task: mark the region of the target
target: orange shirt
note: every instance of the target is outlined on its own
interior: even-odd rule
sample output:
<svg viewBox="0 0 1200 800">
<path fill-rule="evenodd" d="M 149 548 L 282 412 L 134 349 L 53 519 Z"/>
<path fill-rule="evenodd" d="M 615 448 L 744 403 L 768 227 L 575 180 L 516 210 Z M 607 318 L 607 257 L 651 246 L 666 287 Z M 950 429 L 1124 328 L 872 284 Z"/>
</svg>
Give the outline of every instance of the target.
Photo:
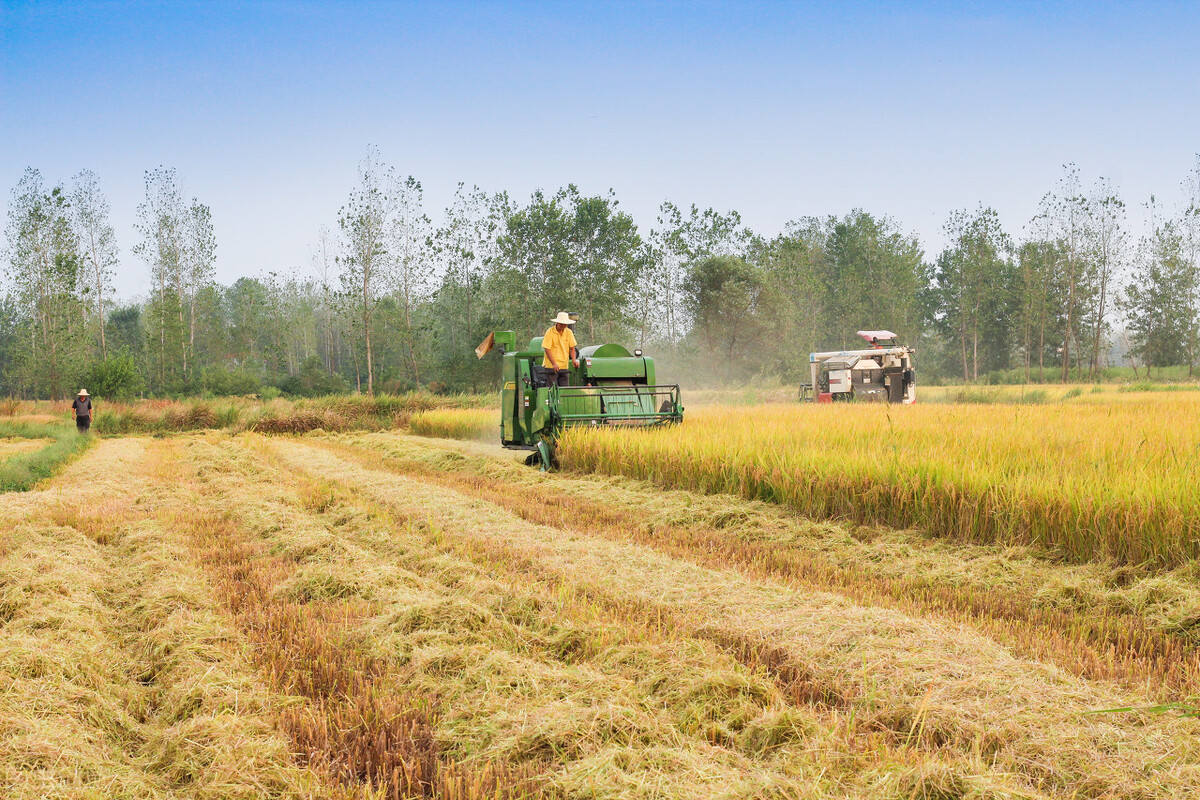
<svg viewBox="0 0 1200 800">
<path fill-rule="evenodd" d="M 543 349 L 551 354 L 557 364 L 558 369 L 567 369 L 570 365 L 570 349 L 577 346 L 576 340 L 570 327 L 565 327 L 560 335 L 556 326 L 551 326 L 544 335 L 542 345 Z M 547 368 L 553 368 L 549 358 L 544 357 L 542 367 Z"/>
</svg>

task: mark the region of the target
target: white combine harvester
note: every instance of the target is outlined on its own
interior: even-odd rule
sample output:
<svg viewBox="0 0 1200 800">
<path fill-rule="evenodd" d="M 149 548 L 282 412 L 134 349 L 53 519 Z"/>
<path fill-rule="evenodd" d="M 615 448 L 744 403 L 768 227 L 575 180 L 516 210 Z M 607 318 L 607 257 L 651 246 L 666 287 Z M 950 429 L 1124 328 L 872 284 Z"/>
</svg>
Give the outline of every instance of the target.
<svg viewBox="0 0 1200 800">
<path fill-rule="evenodd" d="M 801 387 L 801 400 L 811 399 L 816 402 L 857 401 L 911 404 L 915 402 L 915 373 L 912 360 L 913 348 L 896 344 L 896 334 L 885 330 L 856 332 L 872 346 L 868 349 L 810 353 L 811 383 Z"/>
</svg>

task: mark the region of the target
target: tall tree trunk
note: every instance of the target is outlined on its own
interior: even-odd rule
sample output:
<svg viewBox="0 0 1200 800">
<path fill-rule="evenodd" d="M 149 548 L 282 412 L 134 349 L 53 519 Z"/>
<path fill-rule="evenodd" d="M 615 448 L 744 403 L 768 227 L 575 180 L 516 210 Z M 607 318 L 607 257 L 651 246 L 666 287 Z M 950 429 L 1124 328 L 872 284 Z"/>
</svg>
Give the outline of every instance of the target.
<svg viewBox="0 0 1200 800">
<path fill-rule="evenodd" d="M 976 325 L 973 330 L 972 337 L 972 378 L 976 383 L 978 380 L 978 329 Z"/>
<path fill-rule="evenodd" d="M 90 234 L 93 266 L 96 274 L 96 289 L 97 315 L 100 337 L 102 360 L 107 361 L 108 357 L 106 339 L 102 290 L 103 286 L 103 272 L 99 261 L 95 254 L 96 248 L 94 234 Z"/>
</svg>

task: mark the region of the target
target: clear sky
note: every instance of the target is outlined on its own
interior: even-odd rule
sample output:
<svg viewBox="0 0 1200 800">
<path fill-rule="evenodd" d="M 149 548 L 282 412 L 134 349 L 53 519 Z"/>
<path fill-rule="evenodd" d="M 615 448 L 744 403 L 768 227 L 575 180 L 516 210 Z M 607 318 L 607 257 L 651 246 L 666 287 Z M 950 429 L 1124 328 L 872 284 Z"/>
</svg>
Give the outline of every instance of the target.
<svg viewBox="0 0 1200 800">
<path fill-rule="evenodd" d="M 82 167 L 95 170 L 112 204 L 123 264 L 117 287 L 126 297 L 147 291 L 146 269 L 132 253 L 134 216 L 147 168 L 175 166 L 187 191 L 212 208 L 218 243 L 218 278 L 303 270 L 320 225 L 333 225 L 368 145 L 377 145 L 385 161 L 421 180 L 435 221 L 460 181 L 523 198 L 574 181 L 586 193 L 612 190 L 644 228 L 662 200 L 737 210 L 754 230 L 773 235 L 789 219 L 861 209 L 891 216 L 933 251 L 941 246 L 940 228 L 951 209 L 994 205 L 1011 234 L 1018 235 L 1068 161 L 1077 162 L 1086 184 L 1103 175 L 1117 184 L 1137 224 L 1150 193 L 1172 203 L 1200 148 L 1200 3 L 1037 3 L 462 2 L 457 3 L 351 2 L 0 2 L 0 183 L 5 200 L 27 166 L 38 167 L 49 182 L 66 181 Z"/>
</svg>

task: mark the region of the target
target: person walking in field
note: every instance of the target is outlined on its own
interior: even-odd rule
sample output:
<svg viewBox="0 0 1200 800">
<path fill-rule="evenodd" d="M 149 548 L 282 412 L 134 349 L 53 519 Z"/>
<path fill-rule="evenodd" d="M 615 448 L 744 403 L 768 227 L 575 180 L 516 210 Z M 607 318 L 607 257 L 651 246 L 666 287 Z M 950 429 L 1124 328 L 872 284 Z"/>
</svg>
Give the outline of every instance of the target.
<svg viewBox="0 0 1200 800">
<path fill-rule="evenodd" d="M 548 385 L 569 386 L 569 364 L 579 367 L 576 340 L 570 327 L 575 323 L 566 312 L 560 312 L 552 321 L 552 326 L 544 334 L 542 344 L 544 353 L 543 368 L 546 372 L 546 381 Z"/>
<path fill-rule="evenodd" d="M 92 413 L 92 405 L 89 394 L 86 389 L 81 389 L 78 395 L 72 404 L 73 412 L 77 427 L 77 431 L 81 434 L 85 434 L 89 432 Z"/>
</svg>

